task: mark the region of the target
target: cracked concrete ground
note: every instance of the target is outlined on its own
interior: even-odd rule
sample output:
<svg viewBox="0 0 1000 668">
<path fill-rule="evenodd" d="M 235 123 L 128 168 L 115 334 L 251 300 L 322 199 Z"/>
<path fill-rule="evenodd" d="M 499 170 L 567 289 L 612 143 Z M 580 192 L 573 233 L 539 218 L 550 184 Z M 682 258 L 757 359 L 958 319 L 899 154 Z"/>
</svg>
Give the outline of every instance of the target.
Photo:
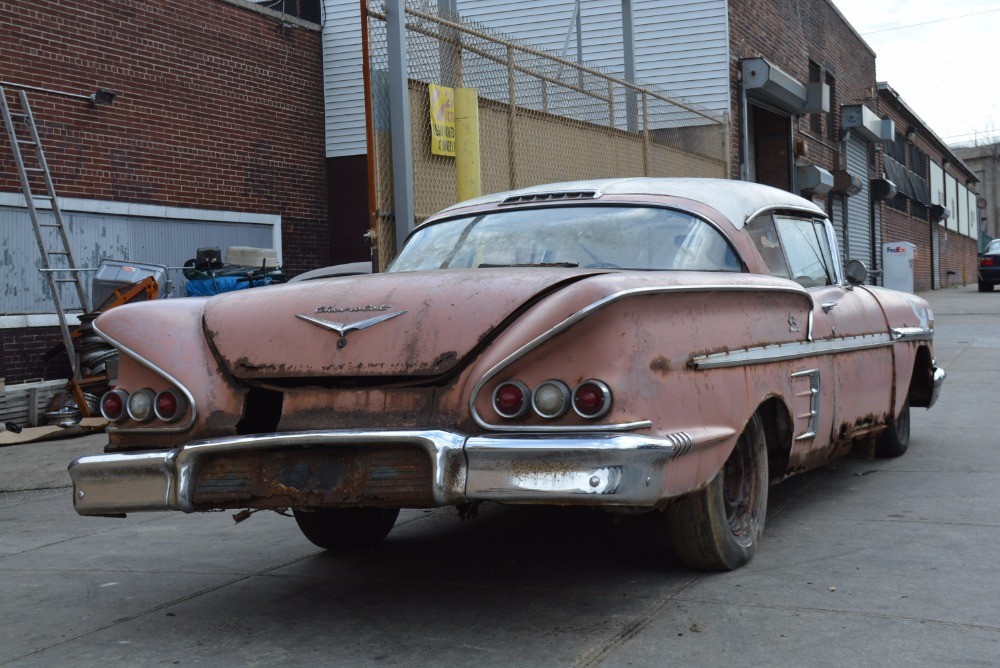
<svg viewBox="0 0 1000 668">
<path fill-rule="evenodd" d="M 625 666 L 629 665 L 992 666 L 1000 662 L 1000 583 L 996 566 L 1000 543 L 1000 438 L 993 380 L 1000 369 L 1000 294 L 978 294 L 974 287 L 927 293 L 937 316 L 936 354 L 949 375 L 941 400 L 931 411 L 915 410 L 910 452 L 896 460 L 844 459 L 827 468 L 786 481 L 772 489 L 765 542 L 755 561 L 731 574 L 703 574 L 685 569 L 671 554 L 663 525 L 650 515 L 620 520 L 588 510 L 538 510 L 484 505 L 478 519 L 462 522 L 453 510 L 405 511 L 386 543 L 375 552 L 333 557 L 307 543 L 291 519 L 264 512 L 237 526 L 228 514 L 138 514 L 122 519 L 76 517 L 65 466 L 75 456 L 100 451 L 103 435 L 0 448 L 0 666 L 269 665 Z"/>
</svg>

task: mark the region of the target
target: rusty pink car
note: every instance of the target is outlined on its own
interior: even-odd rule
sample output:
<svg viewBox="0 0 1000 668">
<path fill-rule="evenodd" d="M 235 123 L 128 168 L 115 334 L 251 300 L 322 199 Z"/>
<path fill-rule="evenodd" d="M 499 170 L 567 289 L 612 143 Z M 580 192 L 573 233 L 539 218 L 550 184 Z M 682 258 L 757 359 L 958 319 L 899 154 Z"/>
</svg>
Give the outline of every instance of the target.
<svg viewBox="0 0 1000 668">
<path fill-rule="evenodd" d="M 117 386 L 100 401 L 110 435 L 106 453 L 79 458 L 70 465 L 77 513 L 103 516 L 153 510 L 290 509 L 307 539 L 328 550 L 370 545 L 387 536 L 401 508 L 456 506 L 481 502 L 593 506 L 616 512 L 662 512 L 681 559 L 696 569 L 732 570 L 751 559 L 762 540 L 769 484 L 858 450 L 868 455 L 898 456 L 908 448 L 910 408 L 933 405 L 945 376 L 932 356 L 933 313 L 920 297 L 862 284 L 867 270 L 855 260 L 842 269 L 835 231 L 821 208 L 788 192 L 745 182 L 699 179 L 622 179 L 555 184 L 487 196 L 451 207 L 416 227 L 388 272 L 269 287 L 203 299 L 182 299 L 126 305 L 100 316 L 94 330 L 122 352 Z"/>
</svg>

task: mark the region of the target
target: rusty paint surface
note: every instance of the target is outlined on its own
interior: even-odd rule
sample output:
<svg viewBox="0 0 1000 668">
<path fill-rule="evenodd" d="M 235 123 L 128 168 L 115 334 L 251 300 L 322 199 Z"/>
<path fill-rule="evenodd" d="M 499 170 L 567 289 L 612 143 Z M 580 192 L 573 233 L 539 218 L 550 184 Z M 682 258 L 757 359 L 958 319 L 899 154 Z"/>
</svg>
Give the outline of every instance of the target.
<svg viewBox="0 0 1000 668">
<path fill-rule="evenodd" d="M 431 271 L 351 277 L 230 293 L 210 301 L 205 312 L 206 333 L 231 372 L 239 378 L 413 375 L 430 376 L 447 372 L 518 307 L 552 285 L 579 276 L 579 271 L 512 269 L 508 272 L 472 271 Z M 360 330 L 340 334 L 295 316 L 303 315 L 328 323 L 350 325 L 393 312 L 401 314 Z"/>
<path fill-rule="evenodd" d="M 220 456 L 207 463 L 198 473 L 194 503 L 199 508 L 295 508 L 341 506 L 427 507 L 434 506 L 431 488 L 431 465 L 426 452 L 417 447 L 372 447 L 325 450 L 291 450 Z"/>
</svg>

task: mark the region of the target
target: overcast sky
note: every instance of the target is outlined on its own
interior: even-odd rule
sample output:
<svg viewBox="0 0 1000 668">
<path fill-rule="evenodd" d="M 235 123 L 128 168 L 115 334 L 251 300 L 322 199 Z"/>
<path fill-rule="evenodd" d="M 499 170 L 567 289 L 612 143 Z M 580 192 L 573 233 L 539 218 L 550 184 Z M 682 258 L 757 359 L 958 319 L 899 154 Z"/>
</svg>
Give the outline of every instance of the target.
<svg viewBox="0 0 1000 668">
<path fill-rule="evenodd" d="M 833 0 L 833 2 L 876 53 L 877 80 L 888 82 L 901 96 L 908 106 L 947 144 L 964 143 L 991 137 L 994 141 L 1000 139 L 1000 0 L 972 0 L 968 3 L 933 0 Z"/>
</svg>

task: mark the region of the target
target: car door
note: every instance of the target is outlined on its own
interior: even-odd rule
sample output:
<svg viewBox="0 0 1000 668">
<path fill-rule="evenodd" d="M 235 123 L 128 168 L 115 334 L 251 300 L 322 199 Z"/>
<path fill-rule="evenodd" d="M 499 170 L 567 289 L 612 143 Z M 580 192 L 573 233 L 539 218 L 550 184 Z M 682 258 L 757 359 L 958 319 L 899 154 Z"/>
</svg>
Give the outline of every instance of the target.
<svg viewBox="0 0 1000 668">
<path fill-rule="evenodd" d="M 774 224 L 783 249 L 791 278 L 807 289 L 813 301 L 813 317 L 812 338 L 818 350 L 832 360 L 833 397 L 831 441 L 849 448 L 851 438 L 863 436 L 890 410 L 893 378 L 892 340 L 881 306 L 873 295 L 862 287 L 855 287 L 845 282 L 835 257 L 839 257 L 829 222 L 825 220 L 779 215 L 774 215 Z"/>
</svg>

